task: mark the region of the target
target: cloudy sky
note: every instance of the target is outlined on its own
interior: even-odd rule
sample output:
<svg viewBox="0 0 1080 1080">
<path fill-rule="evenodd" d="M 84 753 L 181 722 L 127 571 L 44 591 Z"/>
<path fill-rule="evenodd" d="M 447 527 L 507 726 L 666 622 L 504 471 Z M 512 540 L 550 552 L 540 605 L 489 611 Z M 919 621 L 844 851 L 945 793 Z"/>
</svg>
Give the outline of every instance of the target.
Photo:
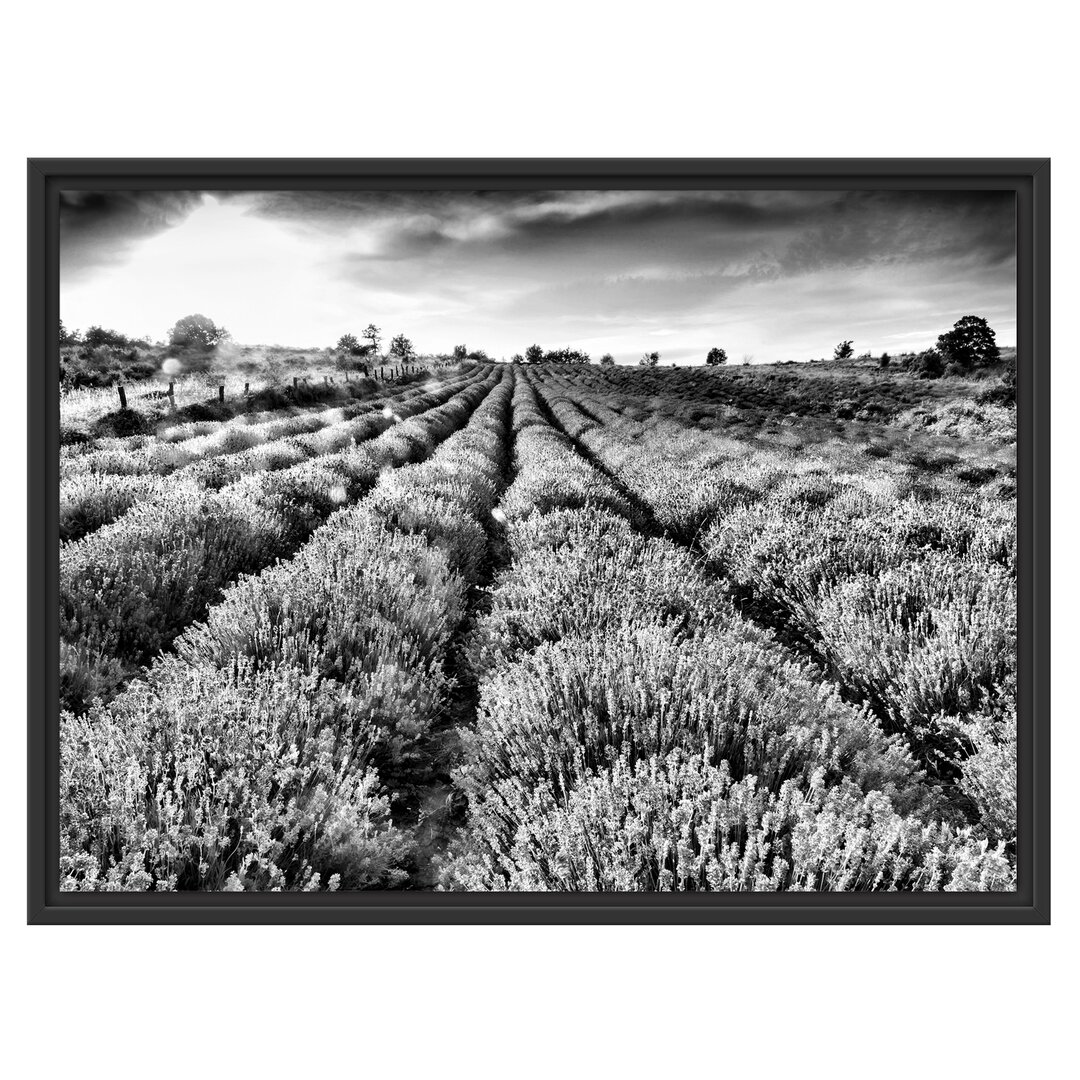
<svg viewBox="0 0 1080 1080">
<path fill-rule="evenodd" d="M 663 362 L 702 362 L 710 346 L 724 347 L 733 361 L 751 353 L 758 362 L 828 357 L 838 340 L 852 338 L 858 353 L 924 348 L 965 313 L 985 315 L 1004 346 L 1015 342 L 1015 209 L 1011 192 L 616 191 L 434 192 L 64 192 L 61 197 L 61 318 L 70 329 L 97 325 L 162 340 L 179 316 L 206 313 L 245 344 L 327 345 L 373 321 L 389 336 L 403 331 L 422 352 L 448 352 L 458 342 L 505 358 L 535 342 L 547 348 L 569 345 L 632 363 L 645 351 L 659 350 Z"/>
</svg>

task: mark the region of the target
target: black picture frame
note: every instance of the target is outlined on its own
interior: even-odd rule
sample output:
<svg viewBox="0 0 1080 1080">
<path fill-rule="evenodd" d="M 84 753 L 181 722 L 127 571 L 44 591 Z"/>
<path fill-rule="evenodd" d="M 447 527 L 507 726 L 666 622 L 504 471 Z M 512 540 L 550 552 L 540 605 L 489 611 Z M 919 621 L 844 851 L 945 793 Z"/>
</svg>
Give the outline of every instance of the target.
<svg viewBox="0 0 1080 1080">
<path fill-rule="evenodd" d="M 1050 922 L 1050 719 L 1049 346 L 1050 162 L 1041 159 L 30 159 L 28 167 L 28 918 L 30 924 L 275 923 L 651 923 L 834 924 L 838 923 L 1043 924 Z M 371 892 L 325 894 L 61 893 L 58 882 L 58 587 L 56 558 L 59 421 L 53 364 L 59 308 L 59 191 L 63 189 L 490 189 L 594 189 L 732 188 L 1014 190 L 1017 210 L 1017 401 L 1018 629 L 1018 888 L 1015 893 L 851 894 L 816 893 L 578 894 Z"/>
</svg>

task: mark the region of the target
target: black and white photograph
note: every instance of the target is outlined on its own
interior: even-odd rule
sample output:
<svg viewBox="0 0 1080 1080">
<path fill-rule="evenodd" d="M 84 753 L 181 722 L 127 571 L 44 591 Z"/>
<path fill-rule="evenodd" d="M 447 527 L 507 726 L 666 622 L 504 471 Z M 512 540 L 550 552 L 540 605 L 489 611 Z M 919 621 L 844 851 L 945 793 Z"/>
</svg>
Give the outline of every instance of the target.
<svg viewBox="0 0 1080 1080">
<path fill-rule="evenodd" d="M 1013 189 L 800 186 L 788 188 L 558 188 L 73 188 L 59 191 L 59 888 L 60 892 L 1014 893 L 1017 887 L 1017 365 L 1018 202 Z"/>
</svg>

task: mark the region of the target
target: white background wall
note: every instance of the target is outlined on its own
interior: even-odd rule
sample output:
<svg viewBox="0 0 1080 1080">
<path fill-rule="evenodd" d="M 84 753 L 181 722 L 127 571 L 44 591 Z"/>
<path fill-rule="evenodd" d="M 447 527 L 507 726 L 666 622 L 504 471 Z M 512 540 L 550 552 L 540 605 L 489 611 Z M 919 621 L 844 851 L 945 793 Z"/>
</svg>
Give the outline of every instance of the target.
<svg viewBox="0 0 1080 1080">
<path fill-rule="evenodd" d="M 1076 173 L 1074 40 L 1056 3 L 774 3 L 737 10 L 720 4 L 476 3 L 343 4 L 189 3 L 54 3 L 8 9 L 0 67 L 3 145 L 0 239 L 7 374 L 3 425 L 4 587 L 10 617 L 0 622 L 6 738 L 1 789 L 7 872 L 3 895 L 4 1057 L 13 1075 L 61 1076 L 363 1074 L 478 1076 L 813 1075 L 895 1077 L 1062 1075 L 1073 1016 L 1064 999 L 1074 991 L 1076 888 L 1074 777 L 1076 717 L 1069 672 L 1076 650 L 1077 594 L 1069 544 L 1077 525 L 1070 426 L 1078 395 L 1071 304 L 1058 308 L 1055 382 L 1055 785 L 1055 926 L 1047 928 L 199 928 L 25 928 L 25 655 L 23 614 L 25 171 L 26 156 L 1048 156 L 1054 157 L 1055 293 L 1076 298 Z"/>
</svg>

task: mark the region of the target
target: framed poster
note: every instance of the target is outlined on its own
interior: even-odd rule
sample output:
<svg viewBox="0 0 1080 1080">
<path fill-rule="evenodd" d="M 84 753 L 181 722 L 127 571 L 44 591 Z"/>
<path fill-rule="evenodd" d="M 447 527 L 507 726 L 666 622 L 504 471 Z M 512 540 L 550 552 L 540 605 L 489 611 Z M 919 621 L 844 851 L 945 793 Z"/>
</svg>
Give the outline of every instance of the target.
<svg viewBox="0 0 1080 1080">
<path fill-rule="evenodd" d="M 1046 922 L 1049 918 L 1049 290 L 1049 163 L 1042 160 L 201 160 L 38 160 L 29 162 L 30 598 L 30 922 Z"/>
</svg>

